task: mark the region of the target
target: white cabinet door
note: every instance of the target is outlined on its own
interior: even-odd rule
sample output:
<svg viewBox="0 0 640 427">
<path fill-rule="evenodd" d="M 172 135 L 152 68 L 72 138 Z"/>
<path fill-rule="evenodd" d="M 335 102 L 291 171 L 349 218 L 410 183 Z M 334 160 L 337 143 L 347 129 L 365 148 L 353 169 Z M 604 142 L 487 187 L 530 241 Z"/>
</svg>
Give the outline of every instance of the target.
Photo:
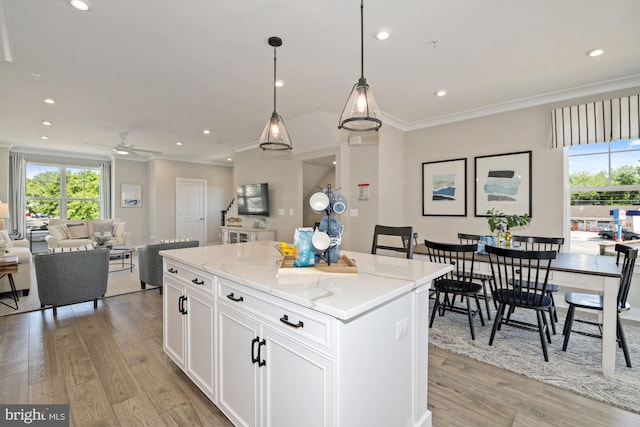
<svg viewBox="0 0 640 427">
<path fill-rule="evenodd" d="M 249 232 L 248 235 L 248 241 L 251 242 L 256 242 L 258 239 L 258 233 L 254 232 Z"/>
<path fill-rule="evenodd" d="M 260 325 L 252 319 L 236 311 L 218 303 L 218 340 L 219 344 L 218 359 L 219 368 L 218 377 L 218 400 L 220 408 L 236 425 L 259 426 L 259 386 L 258 353 L 263 346 L 260 342 L 259 335 Z"/>
<path fill-rule="evenodd" d="M 264 427 L 292 427 L 296 426 L 315 427 L 323 427 L 335 425 L 332 418 L 333 410 L 333 366 L 332 361 L 298 344 L 282 334 L 265 327 L 263 331 L 265 343 L 262 349 L 265 365 L 260 368 L 263 381 L 262 399 L 264 411 L 262 418 L 264 422 Z"/>
<path fill-rule="evenodd" d="M 163 309 L 164 313 L 163 330 L 163 334 L 164 350 L 178 366 L 184 369 L 185 365 L 185 337 L 184 333 L 185 325 L 185 317 L 183 312 L 185 304 L 184 301 L 184 285 L 176 283 L 171 280 L 167 280 L 165 275 L 163 290 Z"/>
<path fill-rule="evenodd" d="M 229 230 L 224 228 L 222 228 L 222 244 L 229 244 Z"/>
<path fill-rule="evenodd" d="M 187 349 L 186 353 L 187 357 L 186 372 L 206 393 L 213 397 L 214 395 L 214 334 L 215 316 L 213 299 L 191 292 L 187 288 L 186 299 L 186 337 Z"/>
</svg>

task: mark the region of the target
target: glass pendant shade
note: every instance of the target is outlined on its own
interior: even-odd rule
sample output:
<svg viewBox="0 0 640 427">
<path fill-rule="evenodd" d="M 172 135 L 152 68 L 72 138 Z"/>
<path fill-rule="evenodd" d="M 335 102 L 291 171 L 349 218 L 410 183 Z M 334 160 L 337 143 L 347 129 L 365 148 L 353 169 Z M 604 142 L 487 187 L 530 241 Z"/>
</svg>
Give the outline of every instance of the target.
<svg viewBox="0 0 640 427">
<path fill-rule="evenodd" d="M 278 113 L 274 111 L 271 117 L 265 126 L 260 138 L 260 147 L 264 150 L 287 150 L 292 148 L 292 144 L 283 119 Z"/>
<path fill-rule="evenodd" d="M 378 107 L 372 92 L 363 76 L 356 85 L 355 84 L 347 101 L 343 110 L 338 128 L 343 129 L 362 132 L 367 131 L 378 130 L 382 125 L 382 121 L 378 118 L 380 115 Z"/>
<path fill-rule="evenodd" d="M 377 131 L 382 125 L 380 118 L 380 113 L 376 102 L 364 76 L 364 35 L 363 0 L 360 1 L 360 27 L 361 31 L 360 35 L 361 53 L 360 57 L 361 75 L 358 82 L 354 85 L 340 117 L 338 128 L 356 132 Z"/>
<path fill-rule="evenodd" d="M 273 112 L 264 129 L 259 140 L 259 147 L 263 150 L 292 150 L 292 143 L 283 119 L 276 111 L 276 60 L 276 48 L 282 45 L 282 40 L 278 37 L 273 36 L 268 39 L 268 44 L 274 48 L 273 98 L 274 106 Z"/>
</svg>

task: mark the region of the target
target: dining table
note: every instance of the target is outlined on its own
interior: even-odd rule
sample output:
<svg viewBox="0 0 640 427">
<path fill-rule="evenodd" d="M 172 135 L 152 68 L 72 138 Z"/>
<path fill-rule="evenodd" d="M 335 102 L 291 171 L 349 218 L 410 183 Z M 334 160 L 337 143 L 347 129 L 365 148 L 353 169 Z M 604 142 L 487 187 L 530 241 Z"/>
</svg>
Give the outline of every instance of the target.
<svg viewBox="0 0 640 427">
<path fill-rule="evenodd" d="M 617 265 L 615 256 L 585 254 L 581 253 L 559 252 L 552 261 L 550 267 L 549 282 L 556 284 L 563 290 L 567 289 L 585 291 L 589 291 L 603 295 L 603 308 L 601 316 L 602 326 L 602 347 L 601 366 L 604 376 L 614 376 L 615 368 L 617 341 L 617 298 L 621 272 Z M 488 254 L 476 253 L 474 257 L 474 271 L 480 273 L 491 274 L 490 262 Z M 427 260 L 428 254 L 425 246 L 422 242 L 414 247 L 414 256 Z"/>
</svg>

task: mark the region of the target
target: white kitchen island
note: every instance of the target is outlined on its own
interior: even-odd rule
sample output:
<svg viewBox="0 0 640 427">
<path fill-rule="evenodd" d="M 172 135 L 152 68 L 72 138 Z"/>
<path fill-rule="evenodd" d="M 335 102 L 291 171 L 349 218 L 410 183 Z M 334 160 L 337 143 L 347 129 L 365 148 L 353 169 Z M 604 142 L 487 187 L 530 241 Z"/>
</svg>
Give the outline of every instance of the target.
<svg viewBox="0 0 640 427">
<path fill-rule="evenodd" d="M 233 245 L 210 246 L 164 251 L 163 342 L 165 352 L 236 426 L 295 427 L 301 426 L 374 427 L 431 426 L 431 412 L 427 409 L 428 325 L 428 290 L 432 280 L 450 270 L 450 266 L 421 261 L 343 251 L 356 262 L 358 274 L 310 274 L 305 270 L 278 274 L 279 253 L 273 240 Z"/>
</svg>

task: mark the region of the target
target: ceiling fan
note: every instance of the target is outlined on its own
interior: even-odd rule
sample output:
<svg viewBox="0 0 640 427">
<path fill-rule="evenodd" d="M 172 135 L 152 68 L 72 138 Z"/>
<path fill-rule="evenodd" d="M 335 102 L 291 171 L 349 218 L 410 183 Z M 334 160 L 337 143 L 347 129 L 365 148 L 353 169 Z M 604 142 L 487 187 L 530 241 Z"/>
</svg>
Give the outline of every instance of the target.
<svg viewBox="0 0 640 427">
<path fill-rule="evenodd" d="M 128 132 L 124 131 L 119 132 L 120 142 L 116 146 L 112 146 L 100 144 L 91 143 L 87 142 L 87 144 L 95 145 L 99 146 L 112 148 L 115 153 L 122 155 L 135 154 L 139 153 L 160 154 L 162 153 L 159 151 L 149 150 L 137 148 L 134 145 L 126 143 L 125 141 L 128 135 Z"/>
</svg>

